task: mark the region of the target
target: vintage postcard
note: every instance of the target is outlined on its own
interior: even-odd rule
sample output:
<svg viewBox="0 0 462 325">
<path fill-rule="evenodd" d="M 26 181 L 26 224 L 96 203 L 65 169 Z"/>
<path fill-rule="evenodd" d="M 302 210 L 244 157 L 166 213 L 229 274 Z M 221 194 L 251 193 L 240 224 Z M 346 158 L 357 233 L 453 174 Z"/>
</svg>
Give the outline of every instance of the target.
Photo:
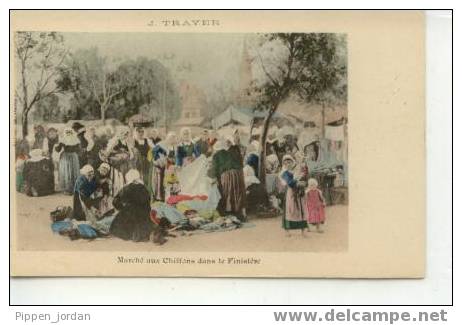
<svg viewBox="0 0 462 325">
<path fill-rule="evenodd" d="M 168 276 L 241 277 L 423 277 L 425 273 L 425 92 L 424 17 L 421 12 L 333 11 L 11 11 L 10 187 L 11 201 L 11 268 L 13 276 Z"/>
</svg>

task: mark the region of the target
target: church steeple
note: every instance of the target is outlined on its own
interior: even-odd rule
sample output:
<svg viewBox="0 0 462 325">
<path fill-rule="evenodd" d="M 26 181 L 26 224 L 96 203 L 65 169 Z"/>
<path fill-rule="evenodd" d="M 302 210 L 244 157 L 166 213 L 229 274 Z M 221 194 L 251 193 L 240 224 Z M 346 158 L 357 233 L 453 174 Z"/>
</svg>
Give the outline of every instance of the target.
<svg viewBox="0 0 462 325">
<path fill-rule="evenodd" d="M 244 38 L 242 54 L 239 70 L 239 85 L 238 96 L 237 100 L 239 105 L 244 106 L 249 106 L 251 102 L 251 98 L 248 94 L 251 83 L 253 78 L 252 69 L 252 60 L 249 54 L 247 46 L 247 40 Z"/>
</svg>

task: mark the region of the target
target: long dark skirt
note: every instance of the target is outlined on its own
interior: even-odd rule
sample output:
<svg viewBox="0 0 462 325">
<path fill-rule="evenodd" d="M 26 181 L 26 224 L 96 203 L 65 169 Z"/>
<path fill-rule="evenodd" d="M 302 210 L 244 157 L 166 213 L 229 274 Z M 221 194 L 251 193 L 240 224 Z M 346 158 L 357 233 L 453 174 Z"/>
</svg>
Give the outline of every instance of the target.
<svg viewBox="0 0 462 325">
<path fill-rule="evenodd" d="M 152 193 L 152 173 L 151 171 L 152 165 L 148 160 L 147 158 L 138 154 L 136 158 L 136 169 L 139 171 L 144 183 L 151 195 Z"/>
<path fill-rule="evenodd" d="M 54 192 L 54 169 L 53 162 L 48 159 L 44 159 L 40 161 L 27 161 L 24 165 L 23 173 L 24 181 L 24 185 L 25 193 L 30 196 L 43 196 L 51 194 Z"/>
<path fill-rule="evenodd" d="M 264 206 L 265 206 L 268 200 L 268 197 L 265 188 L 261 185 L 263 184 L 252 184 L 247 188 L 246 195 L 246 212 L 248 213 L 252 213 L 256 212 Z"/>
<path fill-rule="evenodd" d="M 137 184 L 133 183 L 125 186 L 122 189 L 116 196 L 113 201 L 114 207 L 119 210 L 110 227 L 110 233 L 115 236 L 125 240 L 140 241 L 148 241 L 151 234 L 154 228 L 153 224 L 150 219 L 150 198 L 149 193 L 143 184 Z"/>
<path fill-rule="evenodd" d="M 77 153 L 73 152 L 62 152 L 59 162 L 59 180 L 60 188 L 65 192 L 69 194 L 74 193 L 74 186 L 77 178 L 80 174 L 79 160 Z"/>
<path fill-rule="evenodd" d="M 243 172 L 242 170 L 230 170 L 221 174 L 219 183 L 219 187 L 220 193 L 222 197 L 219 204 L 219 212 L 226 214 L 233 213 L 240 217 L 245 206 L 246 196 L 246 191 Z"/>
<path fill-rule="evenodd" d="M 96 218 L 90 209 L 92 206 L 96 207 L 96 200 L 88 198 L 82 199 L 82 198 L 79 192 L 75 192 L 73 196 L 73 218 L 79 221 L 92 221 Z M 87 204 L 87 206 L 83 205 Z"/>
</svg>

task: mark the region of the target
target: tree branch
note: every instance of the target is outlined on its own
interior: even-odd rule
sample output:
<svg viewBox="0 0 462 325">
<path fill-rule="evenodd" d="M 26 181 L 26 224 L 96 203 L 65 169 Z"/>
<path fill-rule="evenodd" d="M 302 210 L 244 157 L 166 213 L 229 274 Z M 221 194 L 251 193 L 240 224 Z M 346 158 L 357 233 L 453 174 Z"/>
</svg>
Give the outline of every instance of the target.
<svg viewBox="0 0 462 325">
<path fill-rule="evenodd" d="M 57 75 L 59 71 L 60 70 L 57 69 L 61 67 L 63 63 L 65 58 L 69 52 L 70 51 L 66 50 L 62 52 L 62 55 L 60 60 L 55 66 L 51 73 L 46 77 L 45 81 L 40 85 L 40 83 L 37 83 L 36 93 L 42 93 L 48 85 L 52 78 Z M 42 72 L 43 74 L 45 70 L 46 72 L 46 67 L 44 64 L 42 67 Z M 42 82 L 42 81 L 43 80 L 39 81 Z"/>
<path fill-rule="evenodd" d="M 274 86 L 279 87 L 280 87 L 279 83 L 275 81 L 266 69 L 263 63 L 262 57 L 261 56 L 259 52 L 257 52 L 259 57 L 262 68 L 265 74 L 270 80 L 273 84 Z"/>
<path fill-rule="evenodd" d="M 101 107 L 103 105 L 102 101 L 99 97 L 99 95 L 97 91 L 96 84 L 95 86 L 94 80 L 91 79 L 90 81 L 92 86 L 92 89 L 91 90 L 96 100 Z"/>
</svg>

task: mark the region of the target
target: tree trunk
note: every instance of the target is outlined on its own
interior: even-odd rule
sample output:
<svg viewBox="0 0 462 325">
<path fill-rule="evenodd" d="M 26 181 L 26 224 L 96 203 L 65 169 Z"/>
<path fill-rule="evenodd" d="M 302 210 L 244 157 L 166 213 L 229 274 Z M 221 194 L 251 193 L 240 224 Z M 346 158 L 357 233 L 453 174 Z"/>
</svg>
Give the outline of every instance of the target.
<svg viewBox="0 0 462 325">
<path fill-rule="evenodd" d="M 255 124 L 255 119 L 253 118 L 251 122 L 251 124 L 249 134 L 249 139 L 248 143 L 249 145 L 252 141 L 252 134 Z"/>
<path fill-rule="evenodd" d="M 322 124 L 321 127 L 321 134 L 323 139 L 325 139 L 325 106 L 323 102 L 321 112 L 322 119 L 321 124 Z"/>
<path fill-rule="evenodd" d="M 28 107 L 28 91 L 26 83 L 26 72 L 25 68 L 26 64 L 25 59 L 21 62 L 21 73 L 23 93 L 23 99 L 22 97 L 23 103 L 22 125 L 22 131 L 23 139 L 27 138 L 28 132 L 28 115 L 30 107 Z"/>
<path fill-rule="evenodd" d="M 260 148 L 259 171 L 259 178 L 260 182 L 265 190 L 265 194 L 266 192 L 266 141 L 269 129 L 269 126 L 273 115 L 276 110 L 277 109 L 270 109 L 266 118 L 265 119 L 263 124 L 263 128 L 260 141 Z M 269 203 L 268 201 L 267 204 Z"/>
<path fill-rule="evenodd" d="M 101 107 L 101 116 L 102 124 L 105 125 L 106 125 L 106 117 L 105 112 L 106 114 L 106 109 L 105 107 Z"/>
<path fill-rule="evenodd" d="M 29 110 L 25 107 L 24 106 L 22 117 L 22 135 L 23 139 L 27 139 L 26 138 L 28 134 L 28 116 Z"/>
</svg>

